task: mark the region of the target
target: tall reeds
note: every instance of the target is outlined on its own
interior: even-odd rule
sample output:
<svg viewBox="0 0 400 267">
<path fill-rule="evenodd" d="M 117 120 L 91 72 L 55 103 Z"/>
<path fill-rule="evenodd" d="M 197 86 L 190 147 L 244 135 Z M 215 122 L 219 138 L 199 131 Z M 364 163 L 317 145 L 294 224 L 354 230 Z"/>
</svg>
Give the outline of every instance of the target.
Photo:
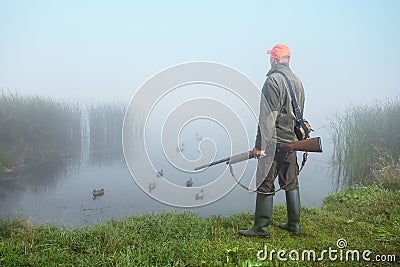
<svg viewBox="0 0 400 267">
<path fill-rule="evenodd" d="M 89 110 L 90 138 L 90 157 L 92 162 L 96 162 L 102 164 L 115 161 L 115 160 L 122 159 L 123 154 L 122 151 L 122 132 L 123 120 L 126 107 L 124 104 L 99 104 L 101 105 L 92 106 Z"/>
<path fill-rule="evenodd" d="M 368 185 L 375 181 L 373 174 L 375 163 L 381 158 L 383 153 L 396 160 L 400 157 L 400 103 L 399 98 L 394 98 L 385 102 L 378 102 L 373 105 L 367 105 L 355 106 L 348 109 L 342 114 L 336 114 L 331 123 L 331 133 L 334 145 L 334 149 L 331 161 L 337 176 L 334 182 L 337 189 L 344 188 L 355 185 Z"/>
<path fill-rule="evenodd" d="M 56 102 L 50 99 L 37 96 L 21 96 L 23 95 L 0 92 L 0 150 L 13 156 L 17 160 L 26 160 L 26 157 L 35 158 L 51 153 L 57 150 L 63 150 L 80 147 L 80 137 L 79 110 L 76 105 L 63 102 Z"/>
<path fill-rule="evenodd" d="M 124 113 L 126 108 L 123 104 L 118 105 L 114 104 L 100 104 L 102 105 L 92 106 L 89 111 L 90 133 L 91 149 L 100 149 L 116 147 L 122 147 L 122 128 Z"/>
<path fill-rule="evenodd" d="M 69 103 L 38 96 L 25 96 L 15 93 L 8 93 L 0 91 L 0 168 L 4 169 L 21 162 L 37 161 L 41 158 L 47 158 L 55 153 L 62 156 L 76 154 L 81 152 L 82 146 L 83 131 L 82 127 L 88 127 L 90 131 L 90 156 L 94 158 L 97 151 L 118 150 L 119 159 L 122 157 L 122 127 L 125 105 L 121 104 L 109 104 L 93 105 L 88 108 L 87 121 L 83 122 L 83 113 L 85 107 L 76 103 Z"/>
</svg>

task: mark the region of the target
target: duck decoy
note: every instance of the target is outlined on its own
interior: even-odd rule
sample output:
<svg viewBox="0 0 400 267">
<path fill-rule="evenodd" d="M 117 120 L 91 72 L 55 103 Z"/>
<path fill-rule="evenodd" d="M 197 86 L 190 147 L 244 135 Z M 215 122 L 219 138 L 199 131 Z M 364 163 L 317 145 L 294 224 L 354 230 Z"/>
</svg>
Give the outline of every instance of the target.
<svg viewBox="0 0 400 267">
<path fill-rule="evenodd" d="M 185 148 L 184 147 L 184 143 L 182 143 L 182 144 L 177 146 L 177 150 L 175 151 L 179 152 L 183 152 Z"/>
<path fill-rule="evenodd" d="M 202 190 L 198 193 L 196 193 L 195 200 L 203 200 L 204 194 L 203 189 L 200 189 Z"/>
<path fill-rule="evenodd" d="M 154 182 L 150 182 L 148 186 L 149 190 L 149 192 L 150 192 L 156 188 L 156 183 Z"/>
<path fill-rule="evenodd" d="M 193 183 L 192 178 L 190 178 L 190 179 L 186 181 L 186 187 L 192 187 Z"/>
<path fill-rule="evenodd" d="M 202 138 L 196 131 L 196 139 L 197 141 L 201 141 L 202 139 Z"/>
<path fill-rule="evenodd" d="M 161 169 L 161 170 L 157 172 L 156 177 L 163 177 L 163 169 Z"/>
<path fill-rule="evenodd" d="M 104 189 L 96 190 L 98 189 L 93 189 L 92 193 L 93 197 L 94 200 L 96 197 L 104 195 Z"/>
</svg>

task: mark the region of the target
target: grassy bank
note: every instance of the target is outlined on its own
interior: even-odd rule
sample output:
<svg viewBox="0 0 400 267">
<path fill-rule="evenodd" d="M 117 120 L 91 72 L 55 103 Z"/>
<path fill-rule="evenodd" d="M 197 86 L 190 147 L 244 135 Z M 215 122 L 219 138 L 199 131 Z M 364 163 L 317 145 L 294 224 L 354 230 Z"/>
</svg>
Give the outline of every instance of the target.
<svg viewBox="0 0 400 267">
<path fill-rule="evenodd" d="M 345 262 L 346 250 L 372 251 L 368 258 L 374 259 L 376 255 L 395 255 L 399 261 L 400 225 L 400 192 L 387 190 L 380 186 L 373 186 L 349 190 L 327 197 L 321 209 L 308 208 L 302 207 L 301 225 L 303 233 L 299 236 L 293 236 L 277 227 L 278 223 L 286 220 L 286 211 L 284 206 L 275 207 L 270 232 L 271 238 L 267 240 L 262 238 L 245 238 L 237 235 L 237 229 L 251 227 L 253 219 L 253 214 L 239 214 L 224 218 L 220 217 L 201 218 L 192 213 L 166 213 L 131 217 L 121 221 L 113 221 L 90 227 L 71 229 L 47 225 L 31 226 L 26 220 L 2 221 L 0 227 L 0 266 L 52 266 L 56 265 L 69 266 L 277 266 L 281 264 L 276 253 L 280 250 L 286 250 L 288 262 L 297 266 L 325 266 L 329 265 L 356 266 L 366 266 L 364 260 Z M 318 261 L 322 251 L 330 249 L 339 250 L 336 241 L 343 237 L 347 242 L 347 247 L 342 250 L 342 262 L 338 251 L 336 261 L 331 261 L 327 253 L 323 256 L 323 260 Z M 268 257 L 265 261 L 257 260 L 257 253 L 267 247 L 268 255 L 274 249 L 273 260 Z M 308 256 L 304 253 L 306 261 L 301 261 L 303 250 L 315 250 L 317 261 L 308 261 Z M 299 254 L 300 261 L 291 261 L 288 252 L 295 249 Z"/>
</svg>

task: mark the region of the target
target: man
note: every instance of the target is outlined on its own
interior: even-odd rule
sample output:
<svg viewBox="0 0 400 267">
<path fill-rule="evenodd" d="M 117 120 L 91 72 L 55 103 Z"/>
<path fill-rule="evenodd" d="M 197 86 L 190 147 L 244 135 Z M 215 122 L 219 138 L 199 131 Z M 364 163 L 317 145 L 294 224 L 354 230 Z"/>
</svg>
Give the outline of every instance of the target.
<svg viewBox="0 0 400 267">
<path fill-rule="evenodd" d="M 280 187 L 285 190 L 286 198 L 288 222 L 280 224 L 280 228 L 287 230 L 296 234 L 300 234 L 300 201 L 298 180 L 299 168 L 297 162 L 296 152 L 288 152 L 277 149 L 272 161 L 263 160 L 268 157 L 259 158 L 272 151 L 265 151 L 268 144 L 273 143 L 287 143 L 298 141 L 294 131 L 296 120 L 287 83 L 283 75 L 277 72 L 283 72 L 288 78 L 291 84 L 299 106 L 302 113 L 304 108 L 304 90 L 301 81 L 292 71 L 289 66 L 290 58 L 290 50 L 286 45 L 278 44 L 266 52 L 270 55 L 270 62 L 271 68 L 267 74 L 267 79 L 264 84 L 262 91 L 263 97 L 260 106 L 259 123 L 255 146 L 253 150 L 256 156 L 259 160 L 257 168 L 257 192 L 255 212 L 255 218 L 253 227 L 247 230 L 239 230 L 239 234 L 247 236 L 260 236 L 269 237 L 268 226 L 271 220 L 273 205 L 273 197 L 275 193 L 274 180 L 278 175 Z"/>
</svg>

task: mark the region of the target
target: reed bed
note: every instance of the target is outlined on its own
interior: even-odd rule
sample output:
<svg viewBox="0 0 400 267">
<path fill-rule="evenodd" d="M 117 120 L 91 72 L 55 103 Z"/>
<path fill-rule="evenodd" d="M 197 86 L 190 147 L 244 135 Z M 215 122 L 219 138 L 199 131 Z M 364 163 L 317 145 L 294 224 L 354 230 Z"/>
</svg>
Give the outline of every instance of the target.
<svg viewBox="0 0 400 267">
<path fill-rule="evenodd" d="M 373 105 L 362 105 L 349 108 L 342 114 L 336 114 L 334 118 L 331 122 L 331 134 L 334 145 L 334 149 L 331 161 L 333 168 L 337 175 L 334 183 L 337 189 L 345 188 L 357 185 L 368 185 L 376 181 L 377 176 L 372 174 L 377 172 L 376 168 L 380 166 L 377 162 L 382 161 L 382 158 L 390 159 L 394 162 L 398 161 L 400 154 L 400 102 L 398 96 L 385 102 L 377 102 Z M 386 164 L 380 165 L 385 166 Z"/>
<path fill-rule="evenodd" d="M 126 105 L 121 103 L 115 104 L 104 103 L 99 105 L 91 106 L 89 110 L 90 138 L 90 162 L 93 163 L 102 165 L 114 163 L 118 161 L 123 162 L 122 141 L 122 133 L 123 121 Z"/>
<path fill-rule="evenodd" d="M 99 104 L 101 105 L 91 106 L 89 111 L 90 133 L 91 146 L 91 150 L 100 150 L 110 148 L 118 148 L 122 149 L 122 128 L 124 115 L 126 106 L 122 104 Z"/>
<path fill-rule="evenodd" d="M 77 103 L 58 101 L 39 96 L 28 96 L 0 91 L 0 170 L 11 168 L 19 163 L 36 162 L 43 158 L 48 158 L 55 154 L 62 156 L 68 156 L 80 153 L 82 148 L 83 130 L 86 122 L 82 122 L 84 110 L 88 110 L 88 120 L 90 132 L 90 153 L 96 156 L 98 151 L 113 150 L 119 150 L 122 158 L 121 138 L 123 118 L 126 106 L 122 104 L 105 104 L 93 105 L 88 108 Z"/>
<path fill-rule="evenodd" d="M 80 126 L 80 112 L 77 105 L 64 102 L 57 102 L 51 99 L 37 96 L 24 96 L 16 94 L 1 92 L 0 95 L 0 151 L 8 155 L 14 161 L 25 161 L 32 158 L 34 159 L 61 150 L 66 151 L 72 148 L 79 148 L 81 139 Z"/>
</svg>

